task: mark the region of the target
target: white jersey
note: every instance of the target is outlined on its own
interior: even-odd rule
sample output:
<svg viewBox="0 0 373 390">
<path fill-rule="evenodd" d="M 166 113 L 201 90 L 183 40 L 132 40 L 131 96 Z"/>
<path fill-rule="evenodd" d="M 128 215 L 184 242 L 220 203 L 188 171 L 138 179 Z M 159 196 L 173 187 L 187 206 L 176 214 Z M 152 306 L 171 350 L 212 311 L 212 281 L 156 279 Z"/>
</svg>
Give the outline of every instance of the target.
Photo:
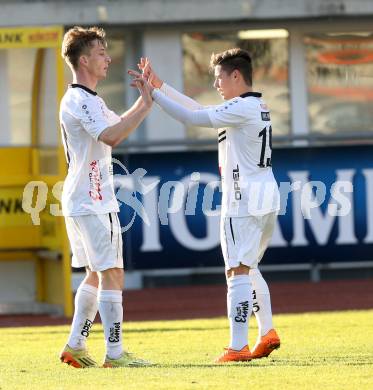
<svg viewBox="0 0 373 390">
<path fill-rule="evenodd" d="M 263 215 L 279 210 L 280 202 L 278 187 L 273 175 L 271 165 L 272 139 L 272 130 L 269 109 L 262 99 L 260 93 L 249 92 L 227 101 L 220 105 L 209 108 L 208 113 L 214 128 L 218 129 L 219 151 L 219 167 L 222 179 L 222 200 L 221 217 L 227 217 L 258 215 Z"/>
<path fill-rule="evenodd" d="M 62 198 L 62 209 L 64 216 L 75 216 L 97 214 L 103 214 L 120 211 L 114 192 L 111 147 L 98 140 L 99 135 L 108 127 L 118 123 L 121 119 L 118 115 L 108 109 L 104 101 L 95 92 L 84 86 L 77 84 L 71 84 L 60 102 L 60 120 L 63 142 L 68 163 L 68 173 L 64 183 Z"/>
</svg>

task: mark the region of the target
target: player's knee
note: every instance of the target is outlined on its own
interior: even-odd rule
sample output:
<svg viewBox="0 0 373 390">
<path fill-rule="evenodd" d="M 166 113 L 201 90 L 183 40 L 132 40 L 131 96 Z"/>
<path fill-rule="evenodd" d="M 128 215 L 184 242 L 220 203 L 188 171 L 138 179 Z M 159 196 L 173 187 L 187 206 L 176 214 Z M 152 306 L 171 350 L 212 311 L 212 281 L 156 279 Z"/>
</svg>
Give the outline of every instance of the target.
<svg viewBox="0 0 373 390">
<path fill-rule="evenodd" d="M 120 268 L 115 268 L 116 272 L 116 278 L 117 280 L 120 284 L 120 286 L 123 286 L 124 282 L 124 270 Z"/>
<path fill-rule="evenodd" d="M 119 288 L 121 289 L 123 285 L 124 275 L 123 269 L 117 268 L 113 268 L 106 270 L 102 271 L 99 273 L 100 277 L 101 285 L 105 287 L 112 286 L 111 288 L 115 288 L 115 289 Z"/>
<path fill-rule="evenodd" d="M 227 272 L 227 277 L 230 278 L 234 276 L 241 275 L 248 275 L 250 271 L 250 267 L 247 266 L 243 264 L 238 265 L 240 266 L 230 268 Z"/>
<path fill-rule="evenodd" d="M 92 271 L 88 268 L 86 268 L 86 274 L 85 283 L 87 283 L 93 286 L 98 287 L 99 283 L 99 278 L 97 272 Z"/>
</svg>

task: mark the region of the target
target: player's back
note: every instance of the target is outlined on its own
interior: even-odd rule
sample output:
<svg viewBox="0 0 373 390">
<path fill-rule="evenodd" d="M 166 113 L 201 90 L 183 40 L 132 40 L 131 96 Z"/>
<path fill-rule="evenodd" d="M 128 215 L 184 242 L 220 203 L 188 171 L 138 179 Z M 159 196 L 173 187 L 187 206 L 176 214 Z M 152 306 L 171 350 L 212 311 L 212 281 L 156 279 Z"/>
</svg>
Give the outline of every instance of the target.
<svg viewBox="0 0 373 390">
<path fill-rule="evenodd" d="M 260 93 L 250 92 L 232 99 L 214 108 L 214 112 L 209 115 L 215 127 L 219 128 L 219 165 L 222 177 L 223 187 L 223 199 L 222 212 L 231 215 L 264 214 L 278 209 L 279 197 L 277 185 L 272 172 L 272 126 L 268 107 L 263 100 Z"/>
<path fill-rule="evenodd" d="M 256 94 L 245 97 L 241 97 L 237 98 L 243 112 L 243 120 L 234 128 L 229 132 L 230 147 L 234 149 L 238 162 L 244 167 L 246 176 L 255 175 L 267 175 L 272 166 L 272 124 L 270 118 L 270 113 L 268 107 L 259 94 L 251 93 Z"/>
</svg>

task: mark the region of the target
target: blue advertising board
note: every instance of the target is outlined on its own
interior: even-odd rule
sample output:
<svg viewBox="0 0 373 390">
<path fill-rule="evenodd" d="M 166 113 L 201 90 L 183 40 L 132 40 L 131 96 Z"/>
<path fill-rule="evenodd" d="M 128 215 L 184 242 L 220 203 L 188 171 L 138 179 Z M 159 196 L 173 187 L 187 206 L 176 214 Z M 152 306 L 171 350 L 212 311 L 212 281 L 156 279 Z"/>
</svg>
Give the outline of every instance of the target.
<svg viewBox="0 0 373 390">
<path fill-rule="evenodd" d="M 126 268 L 134 270 L 223 266 L 223 262 L 219 242 L 219 208 L 221 199 L 216 151 L 193 151 L 193 152 L 147 153 L 126 155 L 120 154 L 114 155 L 114 176 L 120 208 L 120 219 L 122 227 Z M 373 240 L 373 145 L 360 146 L 293 148 L 273 150 L 273 171 L 280 188 L 281 198 L 281 209 L 271 244 L 264 257 L 265 264 L 292 264 L 310 262 L 344 262 L 372 260 Z"/>
</svg>

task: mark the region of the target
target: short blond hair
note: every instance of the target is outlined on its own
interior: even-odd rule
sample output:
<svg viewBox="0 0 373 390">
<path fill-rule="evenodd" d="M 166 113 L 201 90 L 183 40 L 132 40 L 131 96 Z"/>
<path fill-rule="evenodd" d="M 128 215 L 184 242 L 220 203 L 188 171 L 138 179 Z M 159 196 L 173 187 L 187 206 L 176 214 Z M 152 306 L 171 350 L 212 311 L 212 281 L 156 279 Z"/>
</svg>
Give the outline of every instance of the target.
<svg viewBox="0 0 373 390">
<path fill-rule="evenodd" d="M 65 61 L 70 65 L 76 70 L 78 66 L 79 57 L 83 54 L 88 54 L 93 42 L 97 40 L 105 47 L 108 45 L 105 38 L 106 34 L 103 28 L 96 27 L 84 28 L 79 26 L 75 26 L 66 32 L 63 39 L 62 46 L 61 54 Z"/>
</svg>

